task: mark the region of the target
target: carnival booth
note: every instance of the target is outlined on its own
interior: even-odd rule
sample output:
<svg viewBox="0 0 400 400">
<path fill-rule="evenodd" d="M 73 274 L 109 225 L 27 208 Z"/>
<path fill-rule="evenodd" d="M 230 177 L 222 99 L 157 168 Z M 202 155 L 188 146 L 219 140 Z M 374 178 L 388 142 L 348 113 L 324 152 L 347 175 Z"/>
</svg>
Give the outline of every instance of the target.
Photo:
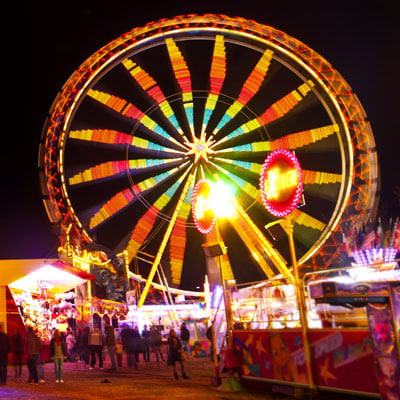
<svg viewBox="0 0 400 400">
<path fill-rule="evenodd" d="M 310 297 L 318 303 L 328 308 L 332 306 L 351 309 L 363 309 L 365 324 L 368 328 L 369 336 L 369 351 L 373 356 L 373 365 L 368 366 L 375 371 L 376 379 L 382 399 L 400 399 L 400 270 L 395 260 L 397 249 L 392 247 L 379 247 L 365 246 L 351 252 L 355 262 L 348 268 L 335 271 L 334 275 L 326 273 L 321 275 L 317 281 L 310 282 L 309 287 Z M 333 359 L 332 372 L 338 367 Z"/>
<path fill-rule="evenodd" d="M 232 291 L 232 308 L 234 327 L 234 342 L 242 357 L 242 381 L 247 384 L 266 383 L 277 390 L 294 394 L 310 387 L 324 390 L 363 395 L 385 399 L 400 399 L 400 270 L 395 257 L 400 247 L 400 233 L 397 226 L 387 237 L 385 244 L 375 232 L 375 240 L 366 245 L 367 235 L 362 239 L 357 235 L 359 245 L 353 245 L 347 255 L 348 267 L 307 273 L 302 280 L 302 287 L 306 288 L 305 292 L 307 335 L 302 335 L 298 306 L 293 285 L 277 280 L 255 283 Z M 309 362 L 307 358 L 305 340 L 309 342 Z M 306 368 L 310 361 L 311 376 Z"/>
<path fill-rule="evenodd" d="M 76 326 L 76 321 L 83 317 L 74 303 L 75 295 L 74 288 L 94 278 L 94 276 L 58 259 L 26 259 L 24 260 L 0 260 L 0 267 L 2 278 L 2 286 L 4 283 L 6 302 L 6 321 L 7 332 L 11 337 L 17 329 L 23 337 L 26 332 L 25 328 L 31 326 L 35 328 L 43 344 L 43 359 L 47 360 L 49 356 L 48 346 L 50 341 L 52 330 L 56 328 L 65 333 L 68 327 L 72 328 Z"/>
</svg>

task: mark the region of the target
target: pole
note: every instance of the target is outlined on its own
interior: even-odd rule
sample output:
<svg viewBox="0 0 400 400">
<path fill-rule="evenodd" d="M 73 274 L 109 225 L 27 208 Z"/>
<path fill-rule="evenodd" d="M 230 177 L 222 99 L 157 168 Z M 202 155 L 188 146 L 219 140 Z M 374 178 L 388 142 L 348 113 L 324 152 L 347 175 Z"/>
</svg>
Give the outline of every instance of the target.
<svg viewBox="0 0 400 400">
<path fill-rule="evenodd" d="M 309 388 L 312 390 L 314 387 L 314 383 L 311 365 L 311 350 L 308 338 L 307 329 L 306 306 L 303 289 L 301 286 L 301 282 L 299 278 L 299 275 L 294 242 L 293 233 L 293 216 L 294 215 L 290 214 L 282 220 L 282 224 L 288 236 L 289 241 L 289 245 L 293 269 L 295 288 L 299 311 L 302 333 L 305 355 L 307 373 Z"/>
<path fill-rule="evenodd" d="M 227 344 L 228 350 L 227 354 L 228 358 L 232 355 L 234 350 L 233 342 L 232 327 L 232 318 L 230 298 L 230 293 L 226 292 L 228 291 L 224 277 L 222 258 L 222 253 L 218 257 L 220 273 L 220 277 L 223 290 L 223 294 L 225 310 L 225 314 L 227 329 Z M 229 364 L 232 360 L 228 359 L 228 378 L 219 388 L 220 391 L 232 392 L 236 392 L 243 391 L 243 388 L 240 382 L 235 379 L 232 368 Z M 221 240 L 218 222 L 218 217 L 215 226 L 217 237 L 218 244 Z"/>
</svg>

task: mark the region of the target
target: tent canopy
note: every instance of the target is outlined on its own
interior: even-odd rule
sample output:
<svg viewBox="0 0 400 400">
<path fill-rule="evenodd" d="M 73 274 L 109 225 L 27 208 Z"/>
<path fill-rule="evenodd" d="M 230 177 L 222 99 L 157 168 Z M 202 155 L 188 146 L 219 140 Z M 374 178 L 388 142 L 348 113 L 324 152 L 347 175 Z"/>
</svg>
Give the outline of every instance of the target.
<svg viewBox="0 0 400 400">
<path fill-rule="evenodd" d="M 50 292 L 55 294 L 67 291 L 85 282 L 94 278 L 94 276 L 58 259 L 27 259 L 23 260 L 0 260 L 0 285 L 8 285 L 10 288 L 34 292 L 40 292 L 41 289 L 46 289 Z"/>
</svg>

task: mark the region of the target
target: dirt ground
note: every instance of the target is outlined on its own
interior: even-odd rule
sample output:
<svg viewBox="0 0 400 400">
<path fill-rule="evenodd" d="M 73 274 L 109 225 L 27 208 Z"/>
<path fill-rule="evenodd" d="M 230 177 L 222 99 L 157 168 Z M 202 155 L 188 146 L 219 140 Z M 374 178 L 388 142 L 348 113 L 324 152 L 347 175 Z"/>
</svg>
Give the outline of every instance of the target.
<svg viewBox="0 0 400 400">
<path fill-rule="evenodd" d="M 108 371 L 109 363 L 106 361 L 104 370 L 95 369 L 91 370 L 82 362 L 64 362 L 64 383 L 60 384 L 55 382 L 55 377 L 52 363 L 45 364 L 45 383 L 39 384 L 28 384 L 28 369 L 24 365 L 21 377 L 14 377 L 14 371 L 11 365 L 8 369 L 8 380 L 6 386 L 0 386 L 0 399 L 59 400 L 86 400 L 103 399 L 118 400 L 139 399 L 148 400 L 179 399 L 186 400 L 231 399 L 235 400 L 288 399 L 293 398 L 265 391 L 245 390 L 241 392 L 220 391 L 214 379 L 214 368 L 208 357 L 190 359 L 185 363 L 189 380 L 182 379 L 179 371 L 180 379 L 176 380 L 173 376 L 171 367 L 167 367 L 166 363 L 151 361 L 147 363 L 141 361 L 137 370 L 128 368 L 123 366 L 116 371 Z M 342 397 L 335 395 L 332 399 L 349 399 L 349 397 Z M 221 377 L 223 382 L 228 378 L 225 372 Z"/>
</svg>

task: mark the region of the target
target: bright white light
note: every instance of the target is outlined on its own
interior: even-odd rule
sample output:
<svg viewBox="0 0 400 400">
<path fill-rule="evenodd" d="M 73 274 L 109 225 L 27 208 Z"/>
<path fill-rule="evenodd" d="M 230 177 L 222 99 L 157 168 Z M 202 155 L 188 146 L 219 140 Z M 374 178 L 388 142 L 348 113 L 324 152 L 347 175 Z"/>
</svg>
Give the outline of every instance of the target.
<svg viewBox="0 0 400 400">
<path fill-rule="evenodd" d="M 390 270 L 384 271 L 386 270 L 376 270 L 369 267 L 361 267 L 357 268 L 352 268 L 348 270 L 350 277 L 356 281 L 381 281 L 400 280 L 400 270 L 396 269 Z"/>
<path fill-rule="evenodd" d="M 47 287 L 49 289 L 53 289 L 59 292 L 64 292 L 87 281 L 83 279 L 59 268 L 49 265 L 45 265 L 25 276 L 11 283 L 9 286 L 15 289 L 31 291 L 32 292 L 39 292 L 41 288 Z"/>
<path fill-rule="evenodd" d="M 229 186 L 220 181 L 212 184 L 211 187 L 210 202 L 214 211 L 215 215 L 219 218 L 229 218 L 235 215 L 236 211 L 233 201 L 234 201 L 234 197 Z"/>
</svg>

